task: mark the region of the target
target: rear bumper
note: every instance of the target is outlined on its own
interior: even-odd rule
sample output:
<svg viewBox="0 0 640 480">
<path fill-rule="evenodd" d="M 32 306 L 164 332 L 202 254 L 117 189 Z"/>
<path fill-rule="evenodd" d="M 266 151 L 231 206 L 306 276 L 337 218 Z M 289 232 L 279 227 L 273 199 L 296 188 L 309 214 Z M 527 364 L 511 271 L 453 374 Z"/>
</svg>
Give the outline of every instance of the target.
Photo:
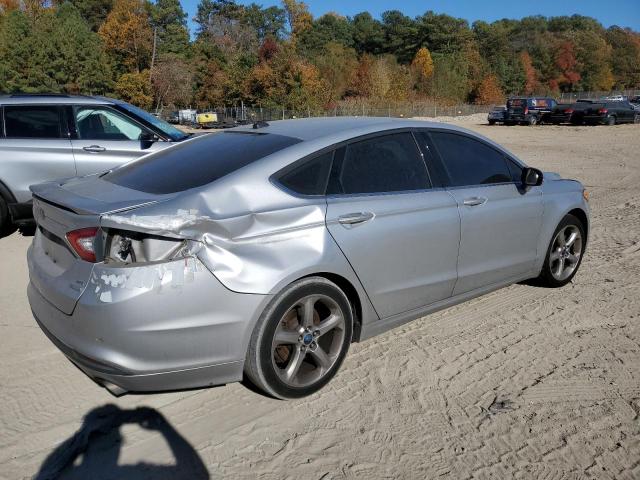
<svg viewBox="0 0 640 480">
<path fill-rule="evenodd" d="M 29 283 L 28 296 L 33 314 L 43 331 L 62 352 L 88 376 L 115 393 L 177 390 L 223 384 L 241 380 L 246 350 L 253 327 L 270 296 L 235 293 L 227 289 L 195 259 L 189 259 L 195 266 L 187 268 L 185 260 L 184 277 L 158 278 L 159 266 L 127 268 L 108 268 L 103 265 L 95 265 L 90 282 L 69 316 L 50 303 L 34 283 Z M 142 284 L 138 284 L 136 278 L 142 278 Z"/>
<path fill-rule="evenodd" d="M 586 123 L 593 124 L 603 124 L 607 123 L 608 119 L 608 117 L 599 115 L 585 115 L 584 114 L 583 119 Z"/>
</svg>

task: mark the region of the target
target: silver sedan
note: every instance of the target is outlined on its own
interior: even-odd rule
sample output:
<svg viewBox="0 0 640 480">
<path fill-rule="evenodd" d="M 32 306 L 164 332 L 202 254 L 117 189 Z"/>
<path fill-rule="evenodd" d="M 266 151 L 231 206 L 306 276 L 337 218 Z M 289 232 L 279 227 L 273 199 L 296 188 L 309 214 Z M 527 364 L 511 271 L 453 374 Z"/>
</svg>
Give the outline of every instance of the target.
<svg viewBox="0 0 640 480">
<path fill-rule="evenodd" d="M 28 296 L 37 323 L 66 356 L 95 381 L 115 394 L 201 387 L 248 379 L 268 394 L 281 398 L 299 398 L 321 389 L 339 370 L 351 342 L 361 341 L 412 320 L 516 282 L 531 279 L 550 288 L 564 286 L 577 273 L 586 245 L 590 222 L 587 196 L 581 183 L 528 167 L 504 148 L 483 137 L 455 126 L 409 120 L 336 118 L 264 122 L 193 139 L 101 174 L 33 186 L 34 216 L 39 226 L 28 254 L 30 277 Z"/>
</svg>

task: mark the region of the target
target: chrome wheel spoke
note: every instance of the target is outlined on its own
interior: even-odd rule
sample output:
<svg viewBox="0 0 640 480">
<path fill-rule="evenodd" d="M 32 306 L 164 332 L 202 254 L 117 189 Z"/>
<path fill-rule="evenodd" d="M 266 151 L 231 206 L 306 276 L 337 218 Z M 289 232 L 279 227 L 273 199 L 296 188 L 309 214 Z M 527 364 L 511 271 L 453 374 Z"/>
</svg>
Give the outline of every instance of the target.
<svg viewBox="0 0 640 480">
<path fill-rule="evenodd" d="M 566 246 L 571 247 L 579 236 L 578 232 L 577 231 L 573 231 L 570 235 L 568 239 L 566 241 Z"/>
<path fill-rule="evenodd" d="M 296 376 L 303 362 L 306 353 L 302 351 L 301 347 L 296 347 L 294 350 L 293 355 L 288 364 L 284 373 L 284 377 L 287 381 L 291 382 Z"/>
<path fill-rule="evenodd" d="M 314 308 L 316 301 L 316 297 L 309 297 L 304 299 L 301 305 L 301 313 L 300 324 L 304 327 L 310 327 L 313 325 L 314 315 Z"/>
<path fill-rule="evenodd" d="M 557 238 L 557 242 L 560 247 L 564 247 L 566 244 L 565 238 L 564 235 L 564 230 L 560 231 Z"/>
<path fill-rule="evenodd" d="M 554 262 L 560 259 L 560 252 L 559 250 L 555 250 L 551 252 L 550 257 L 550 262 Z"/>
<path fill-rule="evenodd" d="M 334 313 L 320 323 L 316 329 L 320 335 L 317 336 L 321 336 L 332 330 L 337 327 L 343 325 L 344 321 L 342 316 Z"/>
<path fill-rule="evenodd" d="M 564 270 L 565 261 L 564 258 L 560 258 L 558 261 L 558 265 L 555 271 L 556 278 L 557 277 L 561 277 Z"/>
<path fill-rule="evenodd" d="M 319 367 L 325 371 L 329 369 L 332 363 L 330 358 L 324 350 L 318 345 L 315 350 L 310 350 L 309 352 L 314 358 L 317 362 Z"/>
<path fill-rule="evenodd" d="M 569 254 L 569 255 L 567 258 L 567 259 L 571 264 L 572 266 L 577 264 L 579 260 L 579 256 L 574 254 Z"/>
</svg>

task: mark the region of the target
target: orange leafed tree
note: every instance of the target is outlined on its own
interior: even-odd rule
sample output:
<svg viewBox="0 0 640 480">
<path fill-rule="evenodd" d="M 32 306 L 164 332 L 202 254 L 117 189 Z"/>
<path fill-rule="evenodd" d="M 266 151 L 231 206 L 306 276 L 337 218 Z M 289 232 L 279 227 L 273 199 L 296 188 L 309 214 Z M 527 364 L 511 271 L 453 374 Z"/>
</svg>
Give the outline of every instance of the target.
<svg viewBox="0 0 640 480">
<path fill-rule="evenodd" d="M 520 55 L 520 59 L 525 75 L 525 81 L 524 92 L 527 96 L 537 92 L 540 86 L 538 78 L 538 73 L 534 67 L 532 63 L 531 57 L 527 51 L 523 51 Z"/>
<path fill-rule="evenodd" d="M 577 70 L 577 63 L 574 44 L 568 40 L 560 44 L 556 56 L 556 64 L 561 74 L 555 79 L 558 86 L 565 89 L 570 90 L 581 78 L 580 74 Z"/>
<path fill-rule="evenodd" d="M 19 0 L 0 0 L 0 15 L 7 13 L 14 10 L 18 10 L 19 9 L 21 5 Z"/>
<path fill-rule="evenodd" d="M 153 39 L 153 33 L 150 25 L 149 16 L 142 0 L 115 0 L 114 7 L 98 31 L 103 40 L 107 50 L 117 55 L 127 70 L 138 72 L 145 68 L 149 63 Z"/>
<path fill-rule="evenodd" d="M 500 103 L 504 101 L 504 95 L 499 85 L 497 77 L 493 74 L 489 74 L 483 78 L 478 87 L 475 104 L 488 105 Z"/>
</svg>

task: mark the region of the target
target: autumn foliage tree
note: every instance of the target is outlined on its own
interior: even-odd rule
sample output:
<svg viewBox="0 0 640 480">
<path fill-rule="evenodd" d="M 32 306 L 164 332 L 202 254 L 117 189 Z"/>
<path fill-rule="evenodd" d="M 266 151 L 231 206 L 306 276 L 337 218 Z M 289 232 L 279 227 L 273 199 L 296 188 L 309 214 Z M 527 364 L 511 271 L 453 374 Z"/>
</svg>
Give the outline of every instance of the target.
<svg viewBox="0 0 640 480">
<path fill-rule="evenodd" d="M 411 64 L 411 68 L 415 78 L 416 87 L 419 92 L 426 93 L 428 89 L 430 80 L 434 72 L 434 65 L 430 51 L 425 47 L 421 47 L 416 53 Z"/>
<path fill-rule="evenodd" d="M 478 87 L 477 93 L 475 101 L 476 104 L 485 105 L 497 104 L 504 101 L 504 94 L 501 89 L 497 77 L 493 74 L 489 74 L 483 78 Z"/>
<path fill-rule="evenodd" d="M 121 71 L 130 72 L 139 72 L 148 66 L 150 62 L 153 38 L 149 15 L 143 0 L 115 0 L 113 9 L 109 14 L 99 30 L 99 34 L 103 41 L 106 49 L 117 58 Z"/>
</svg>

